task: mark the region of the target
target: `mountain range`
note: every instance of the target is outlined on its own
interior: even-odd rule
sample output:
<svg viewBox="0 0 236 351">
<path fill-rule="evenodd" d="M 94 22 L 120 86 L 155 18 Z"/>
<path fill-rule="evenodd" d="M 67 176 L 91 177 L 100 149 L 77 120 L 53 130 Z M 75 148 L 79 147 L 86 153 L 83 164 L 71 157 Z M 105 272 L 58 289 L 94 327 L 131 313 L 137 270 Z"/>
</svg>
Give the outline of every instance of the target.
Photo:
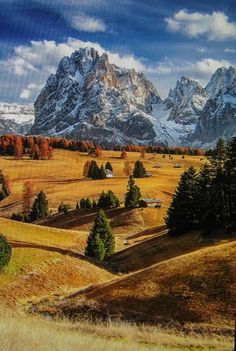
<svg viewBox="0 0 236 351">
<path fill-rule="evenodd" d="M 170 91 L 166 99 L 162 99 L 153 84 L 147 79 L 143 73 L 139 73 L 132 69 L 125 69 L 109 63 L 109 57 L 105 52 L 100 56 L 95 49 L 87 47 L 76 51 L 69 57 L 63 57 L 60 61 L 56 73 L 49 76 L 45 85 L 34 103 L 35 120 L 29 134 L 37 134 L 59 136 L 65 136 L 71 138 L 92 140 L 107 146 L 118 144 L 154 144 L 180 146 L 211 147 L 221 135 L 226 139 L 236 135 L 236 70 L 232 67 L 227 68 L 223 67 L 216 70 L 205 88 L 196 80 L 183 76 Z"/>
<path fill-rule="evenodd" d="M 0 134 L 18 134 L 22 135 L 27 134 L 30 130 L 34 122 L 34 109 L 32 105 L 23 105 L 4 103 L 0 103 Z"/>
</svg>

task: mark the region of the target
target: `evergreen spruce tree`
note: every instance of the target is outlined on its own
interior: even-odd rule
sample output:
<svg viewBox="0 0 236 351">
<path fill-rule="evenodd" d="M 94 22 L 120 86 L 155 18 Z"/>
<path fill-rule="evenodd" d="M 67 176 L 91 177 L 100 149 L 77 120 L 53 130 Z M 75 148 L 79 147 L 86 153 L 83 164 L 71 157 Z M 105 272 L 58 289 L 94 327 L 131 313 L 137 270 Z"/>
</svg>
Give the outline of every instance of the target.
<svg viewBox="0 0 236 351">
<path fill-rule="evenodd" d="M 146 170 L 145 169 L 141 161 L 137 160 L 134 167 L 133 173 L 133 177 L 136 178 L 141 178 L 145 177 Z"/>
<path fill-rule="evenodd" d="M 1 233 L 0 236 L 0 271 L 2 271 L 8 264 L 11 258 L 12 250 L 11 246 L 6 238 Z"/>
<path fill-rule="evenodd" d="M 178 235 L 183 234 L 190 230 L 197 228 L 198 223 L 195 210 L 196 192 L 196 173 L 195 168 L 191 167 L 183 173 L 181 177 L 175 193 L 170 206 L 167 211 L 167 215 L 165 221 L 171 235 Z"/>
<path fill-rule="evenodd" d="M 226 193 L 227 198 L 228 210 L 226 224 L 226 229 L 229 231 L 234 230 L 232 231 L 236 231 L 236 138 L 234 137 L 228 144 L 227 148 L 226 157 L 225 167 L 226 171 L 227 187 L 227 195 Z"/>
<path fill-rule="evenodd" d="M 92 203 L 90 199 L 88 197 L 85 201 L 85 208 L 92 208 Z"/>
<path fill-rule="evenodd" d="M 89 166 L 88 172 L 87 175 L 89 178 L 95 179 L 99 179 L 100 177 L 100 170 L 96 162 L 97 161 L 92 160 Z"/>
<path fill-rule="evenodd" d="M 106 174 L 105 169 L 103 165 L 101 165 L 99 172 L 99 178 L 97 179 L 105 179 L 106 178 Z"/>
<path fill-rule="evenodd" d="M 112 208 L 120 206 L 119 201 L 115 194 L 110 190 L 106 193 L 104 191 L 100 194 L 97 205 L 100 208 Z"/>
<path fill-rule="evenodd" d="M 225 170 L 226 150 L 225 144 L 223 139 L 219 139 L 216 145 L 212 150 L 210 159 L 212 174 L 212 182 L 210 192 L 210 212 L 214 213 L 215 219 L 215 227 L 223 226 L 226 221 L 228 216 L 227 185 L 227 179 Z"/>
<path fill-rule="evenodd" d="M 43 218 L 47 216 L 48 216 L 48 201 L 46 196 L 43 191 L 40 191 L 36 197 L 36 198 L 33 204 L 30 216 L 32 221 Z"/>
<path fill-rule="evenodd" d="M 113 172 L 113 168 L 110 162 L 108 161 L 105 166 L 105 169 L 107 169 L 111 171 L 112 172 Z"/>
<path fill-rule="evenodd" d="M 139 188 L 135 183 L 134 179 L 132 175 L 131 176 L 130 174 L 127 188 L 127 192 L 125 195 L 125 207 L 128 208 L 133 208 L 137 206 L 138 206 L 140 198 L 141 198 L 141 193 Z"/>
<path fill-rule="evenodd" d="M 80 208 L 82 209 L 86 208 L 86 201 L 83 197 L 80 201 Z"/>
<path fill-rule="evenodd" d="M 205 224 L 204 225 L 206 217 L 211 210 L 210 193 L 212 182 L 212 174 L 211 167 L 206 164 L 201 167 L 201 168 L 196 178 L 196 190 L 194 200 L 195 205 L 195 209 L 194 210 L 196 215 L 196 219 L 198 223 L 198 228 L 203 228 Z"/>
<path fill-rule="evenodd" d="M 94 257 L 102 261 L 109 258 L 114 252 L 115 244 L 115 239 L 112 232 L 108 219 L 104 211 L 100 210 L 99 214 L 98 214 L 90 231 L 85 252 L 86 255 L 89 256 Z"/>
</svg>

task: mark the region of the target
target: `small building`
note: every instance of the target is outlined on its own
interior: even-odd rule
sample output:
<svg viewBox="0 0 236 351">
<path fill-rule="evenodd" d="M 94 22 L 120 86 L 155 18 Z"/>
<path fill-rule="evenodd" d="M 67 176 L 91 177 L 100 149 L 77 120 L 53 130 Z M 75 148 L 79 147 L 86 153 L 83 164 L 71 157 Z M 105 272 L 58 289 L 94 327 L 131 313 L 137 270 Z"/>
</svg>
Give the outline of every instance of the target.
<svg viewBox="0 0 236 351">
<path fill-rule="evenodd" d="M 139 203 L 140 207 L 148 208 L 146 207 L 153 208 L 160 208 L 162 203 L 163 203 L 163 201 L 159 199 L 149 198 L 141 198 Z"/>
<path fill-rule="evenodd" d="M 107 178 L 113 178 L 113 172 L 110 170 L 109 169 L 105 169 L 106 177 Z"/>
</svg>

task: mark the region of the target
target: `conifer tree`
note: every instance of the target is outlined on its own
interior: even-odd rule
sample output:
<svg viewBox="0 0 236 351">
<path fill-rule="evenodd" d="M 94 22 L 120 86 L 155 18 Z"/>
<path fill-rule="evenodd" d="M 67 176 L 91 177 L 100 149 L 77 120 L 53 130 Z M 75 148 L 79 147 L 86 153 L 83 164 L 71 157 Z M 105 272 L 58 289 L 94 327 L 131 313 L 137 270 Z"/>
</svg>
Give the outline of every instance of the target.
<svg viewBox="0 0 236 351">
<path fill-rule="evenodd" d="M 2 271 L 8 264 L 11 258 L 12 250 L 10 243 L 8 241 L 4 235 L 0 234 L 0 271 Z"/>
<path fill-rule="evenodd" d="M 97 179 L 106 179 L 106 174 L 105 169 L 103 165 L 101 165 L 101 167 L 99 171 L 99 174 Z"/>
<path fill-rule="evenodd" d="M 201 167 L 201 168 L 196 178 L 196 190 L 194 200 L 195 205 L 194 206 L 194 210 L 196 215 L 196 219 L 198 223 L 198 227 L 201 228 L 204 226 L 205 220 L 207 215 L 210 210 L 211 212 L 211 199 L 210 194 L 212 183 L 212 171 L 210 166 L 206 164 Z"/>
<path fill-rule="evenodd" d="M 175 235 L 183 234 L 188 231 L 196 228 L 198 224 L 195 209 L 196 182 L 196 170 L 191 166 L 188 170 L 183 173 L 181 177 L 175 193 L 172 200 L 171 204 L 167 211 L 167 215 L 165 219 L 166 224 L 170 234 Z"/>
<path fill-rule="evenodd" d="M 141 193 L 139 188 L 135 183 L 134 179 L 132 175 L 131 176 L 130 174 L 127 188 L 127 192 L 125 195 L 125 207 L 128 208 L 132 208 L 138 206 L 140 198 L 141 198 Z"/>
<path fill-rule="evenodd" d="M 229 232 L 231 230 L 235 231 L 236 229 L 236 138 L 234 137 L 228 144 L 227 148 L 226 157 L 225 167 L 226 171 L 227 187 L 227 195 L 228 211 L 226 224 L 226 228 Z"/>
<path fill-rule="evenodd" d="M 102 261 L 109 258 L 114 252 L 115 244 L 115 240 L 107 217 L 104 211 L 100 210 L 100 211 L 94 222 L 89 234 L 87 242 L 87 246 L 85 252 L 86 255 L 89 256 L 94 257 Z"/>
<path fill-rule="evenodd" d="M 105 169 L 107 169 L 111 171 L 112 172 L 113 172 L 113 168 L 110 162 L 108 161 L 105 166 Z"/>
<path fill-rule="evenodd" d="M 118 207 L 119 205 L 119 201 L 116 195 L 110 190 L 106 193 L 104 191 L 100 194 L 97 205 L 100 208 L 111 208 Z"/>
<path fill-rule="evenodd" d="M 136 178 L 140 178 L 145 177 L 146 170 L 145 169 L 141 161 L 137 160 L 134 167 L 133 173 L 133 177 Z"/>
<path fill-rule="evenodd" d="M 30 216 L 32 221 L 43 218 L 47 216 L 48 216 L 48 201 L 46 196 L 43 191 L 40 191 L 36 197 L 36 198 L 32 207 L 32 210 Z"/>
<path fill-rule="evenodd" d="M 0 170 L 0 201 L 2 200 L 9 195 L 10 195 L 10 191 L 9 182 L 8 178 L 3 174 L 2 170 Z"/>
</svg>

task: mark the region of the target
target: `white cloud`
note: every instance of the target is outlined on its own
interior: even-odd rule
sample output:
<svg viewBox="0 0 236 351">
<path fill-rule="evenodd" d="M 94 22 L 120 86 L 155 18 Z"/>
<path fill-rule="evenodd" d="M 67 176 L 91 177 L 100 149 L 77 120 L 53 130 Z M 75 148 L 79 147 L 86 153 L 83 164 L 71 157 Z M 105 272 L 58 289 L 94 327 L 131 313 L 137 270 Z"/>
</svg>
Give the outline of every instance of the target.
<svg viewBox="0 0 236 351">
<path fill-rule="evenodd" d="M 83 13 L 81 13 L 77 15 L 72 17 L 71 24 L 72 27 L 77 30 L 87 32 L 105 32 L 106 30 L 106 26 L 104 22 L 100 19 L 95 17 L 89 16 Z"/>
<path fill-rule="evenodd" d="M 230 48 L 226 48 L 225 47 L 224 52 L 229 53 L 235 53 L 236 51 L 235 49 Z"/>
<path fill-rule="evenodd" d="M 22 89 L 20 93 L 19 98 L 23 100 L 28 100 L 33 96 L 34 96 L 38 93 L 41 88 L 42 90 L 42 85 L 38 85 L 33 83 L 29 83 L 26 88 Z"/>
<path fill-rule="evenodd" d="M 22 99 L 28 102 L 34 101 L 48 77 L 51 73 L 55 73 L 59 62 L 62 57 L 71 55 L 71 53 L 80 48 L 90 47 L 94 47 L 100 55 L 106 51 L 109 56 L 109 61 L 119 67 L 131 69 L 147 74 L 150 79 L 156 81 L 157 90 L 165 97 L 166 92 L 170 86 L 175 84 L 176 79 L 178 79 L 183 75 L 187 75 L 203 82 L 207 82 L 213 72 L 218 68 L 222 66 L 229 66 L 230 62 L 223 60 L 218 60 L 211 58 L 205 58 L 198 61 L 182 61 L 166 59 L 153 66 L 131 54 L 124 54 L 104 49 L 100 44 L 93 42 L 87 42 L 76 39 L 70 38 L 61 44 L 54 41 L 32 41 L 29 45 L 16 47 L 14 51 L 14 55 L 7 60 L 0 62 L 0 72 L 5 72 L 0 77 L 0 87 L 8 85 L 12 91 L 12 97 L 14 94 L 14 101 Z"/>
<path fill-rule="evenodd" d="M 217 41 L 236 39 L 236 23 L 230 22 L 228 17 L 222 12 L 214 12 L 211 14 L 203 14 L 199 12 L 190 13 L 184 10 L 181 10 L 173 15 L 172 17 L 165 18 L 167 25 L 168 30 L 172 32 L 178 32 L 189 37 L 205 36 L 208 40 Z"/>
<path fill-rule="evenodd" d="M 53 41 L 44 40 L 40 41 L 33 41 L 28 45 L 15 47 L 13 56 L 6 60 L 0 61 L 0 67 L 5 73 L 8 72 L 9 76 L 9 81 L 13 80 L 12 74 L 21 79 L 21 87 L 18 91 L 18 98 L 26 100 L 31 100 L 35 99 L 41 88 L 50 74 L 55 72 L 59 62 L 62 57 L 71 55 L 76 50 L 87 47 L 94 47 L 100 55 L 106 51 L 109 56 L 109 61 L 123 68 L 133 68 L 138 71 L 145 71 L 146 67 L 140 59 L 137 59 L 133 54 L 121 54 L 117 52 L 113 52 L 104 48 L 99 44 L 95 42 L 83 41 L 77 39 L 69 38 L 64 43 L 57 43 Z M 30 83 L 35 85 L 34 90 L 30 85 Z"/>
</svg>

